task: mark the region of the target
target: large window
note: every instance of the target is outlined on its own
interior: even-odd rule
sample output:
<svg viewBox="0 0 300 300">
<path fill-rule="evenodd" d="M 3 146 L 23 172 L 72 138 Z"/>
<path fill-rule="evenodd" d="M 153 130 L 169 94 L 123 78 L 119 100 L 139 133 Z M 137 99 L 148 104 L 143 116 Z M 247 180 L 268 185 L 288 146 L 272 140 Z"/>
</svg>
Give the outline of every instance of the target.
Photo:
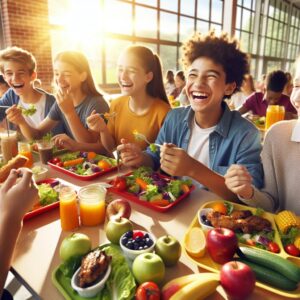
<svg viewBox="0 0 300 300">
<path fill-rule="evenodd" d="M 49 6 L 49 20 L 51 27 L 52 49 L 53 54 L 66 49 L 76 49 L 84 52 L 88 58 L 94 75 L 99 84 L 108 85 L 116 83 L 116 67 L 117 59 L 122 49 L 131 44 L 139 44 L 147 46 L 160 55 L 164 72 L 168 69 L 177 70 L 181 68 L 179 61 L 180 57 L 180 45 L 197 30 L 203 33 L 214 27 L 216 31 L 221 31 L 223 22 L 223 0 L 137 0 L 133 1 L 127 0 L 48 0 Z"/>
</svg>

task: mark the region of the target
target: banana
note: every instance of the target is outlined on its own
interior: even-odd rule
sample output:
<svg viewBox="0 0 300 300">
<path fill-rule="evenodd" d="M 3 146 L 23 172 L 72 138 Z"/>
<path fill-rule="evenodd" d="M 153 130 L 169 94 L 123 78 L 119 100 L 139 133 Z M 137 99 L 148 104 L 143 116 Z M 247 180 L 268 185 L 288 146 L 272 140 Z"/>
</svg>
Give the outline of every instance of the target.
<svg viewBox="0 0 300 300">
<path fill-rule="evenodd" d="M 192 274 L 176 278 L 170 281 L 163 286 L 162 291 L 162 299 L 165 300 L 169 300 L 171 297 L 173 295 L 183 287 L 193 282 L 198 279 L 204 279 L 206 275 L 206 274 L 210 274 L 212 273 L 198 273 L 196 274 Z"/>
<path fill-rule="evenodd" d="M 213 293 L 216 289 L 219 284 L 219 278 L 220 280 L 219 274 L 209 273 L 203 273 L 198 275 L 203 275 L 203 277 L 199 279 L 199 278 L 192 282 L 186 285 L 177 291 L 170 299 L 171 300 L 190 300 L 195 299 L 199 300 L 204 299 Z"/>
</svg>

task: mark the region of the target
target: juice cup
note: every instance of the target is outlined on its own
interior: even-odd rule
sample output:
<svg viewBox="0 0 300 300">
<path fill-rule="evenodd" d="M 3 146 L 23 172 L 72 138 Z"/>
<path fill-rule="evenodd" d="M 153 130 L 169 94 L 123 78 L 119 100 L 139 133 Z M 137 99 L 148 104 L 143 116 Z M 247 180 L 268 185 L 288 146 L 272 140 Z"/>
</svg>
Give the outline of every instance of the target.
<svg viewBox="0 0 300 300">
<path fill-rule="evenodd" d="M 77 204 L 77 200 L 76 193 L 72 187 L 62 187 L 60 190 L 59 194 L 60 206 L 60 214 L 61 226 L 62 230 L 70 231 L 79 227 L 79 221 Z"/>
<path fill-rule="evenodd" d="M 269 105 L 267 109 L 266 118 L 265 128 L 266 130 L 270 128 L 269 127 L 278 121 L 279 111 L 279 106 L 277 105 Z"/>
<path fill-rule="evenodd" d="M 15 131 L 8 131 L 10 132 L 5 131 L 0 133 L 2 134 L 0 135 L 1 139 L 1 147 L 3 158 L 3 160 L 5 163 L 18 154 L 17 137 L 17 132 Z"/>
<path fill-rule="evenodd" d="M 79 200 L 80 214 L 81 225 L 86 226 L 95 226 L 104 223 L 105 217 L 105 197 L 107 192 L 105 188 L 99 185 L 94 184 L 81 188 L 78 193 Z"/>
<path fill-rule="evenodd" d="M 53 158 L 53 145 L 52 141 L 44 140 L 41 140 L 37 141 L 38 152 L 39 152 L 40 159 L 43 164 L 47 164 L 47 162 Z"/>
<path fill-rule="evenodd" d="M 284 120 L 285 116 L 285 107 L 283 106 L 279 106 L 278 119 L 278 121 Z"/>
<path fill-rule="evenodd" d="M 28 158 L 28 160 L 25 165 L 25 167 L 31 168 L 33 165 L 33 156 L 31 151 L 30 144 L 27 142 L 18 142 L 18 152 L 19 154 L 24 156 Z"/>
</svg>

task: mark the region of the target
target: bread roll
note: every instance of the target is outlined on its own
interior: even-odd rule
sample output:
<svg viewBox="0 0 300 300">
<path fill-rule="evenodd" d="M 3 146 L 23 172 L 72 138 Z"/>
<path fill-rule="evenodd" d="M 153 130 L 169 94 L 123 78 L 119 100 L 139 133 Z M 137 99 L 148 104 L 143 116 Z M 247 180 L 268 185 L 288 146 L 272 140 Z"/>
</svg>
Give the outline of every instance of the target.
<svg viewBox="0 0 300 300">
<path fill-rule="evenodd" d="M 20 168 L 24 166 L 28 160 L 28 158 L 24 156 L 20 155 L 18 155 L 16 156 L 7 162 L 7 164 L 6 164 L 0 168 L 0 183 L 4 182 L 9 175 L 10 171 L 11 170 Z"/>
</svg>

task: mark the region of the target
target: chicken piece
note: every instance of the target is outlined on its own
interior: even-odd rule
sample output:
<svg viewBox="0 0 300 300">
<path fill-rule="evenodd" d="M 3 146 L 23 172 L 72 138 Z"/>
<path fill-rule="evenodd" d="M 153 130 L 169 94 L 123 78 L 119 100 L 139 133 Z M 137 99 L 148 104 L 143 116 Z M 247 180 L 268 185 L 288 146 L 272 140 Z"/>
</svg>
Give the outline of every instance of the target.
<svg viewBox="0 0 300 300">
<path fill-rule="evenodd" d="M 213 211 L 213 212 L 208 213 L 206 217 L 211 222 L 212 226 L 216 228 L 220 227 L 236 230 L 236 223 L 234 219 L 230 216 L 226 216 L 218 212 Z"/>
<path fill-rule="evenodd" d="M 270 221 L 266 219 L 259 216 L 252 215 L 244 220 L 252 227 L 254 231 L 262 231 L 266 229 L 268 229 L 266 230 L 272 229 L 272 225 Z"/>
<path fill-rule="evenodd" d="M 81 269 L 78 276 L 79 280 L 79 286 L 83 288 L 86 287 L 91 286 L 93 283 L 104 275 L 108 267 L 111 260 L 111 256 L 107 256 L 105 252 L 100 250 L 101 249 L 98 249 L 94 251 L 89 253 L 85 256 L 83 258 L 81 264 Z"/>
<path fill-rule="evenodd" d="M 248 217 L 252 216 L 252 212 L 249 210 L 237 210 L 233 211 L 230 215 L 233 219 L 244 219 Z"/>
</svg>

